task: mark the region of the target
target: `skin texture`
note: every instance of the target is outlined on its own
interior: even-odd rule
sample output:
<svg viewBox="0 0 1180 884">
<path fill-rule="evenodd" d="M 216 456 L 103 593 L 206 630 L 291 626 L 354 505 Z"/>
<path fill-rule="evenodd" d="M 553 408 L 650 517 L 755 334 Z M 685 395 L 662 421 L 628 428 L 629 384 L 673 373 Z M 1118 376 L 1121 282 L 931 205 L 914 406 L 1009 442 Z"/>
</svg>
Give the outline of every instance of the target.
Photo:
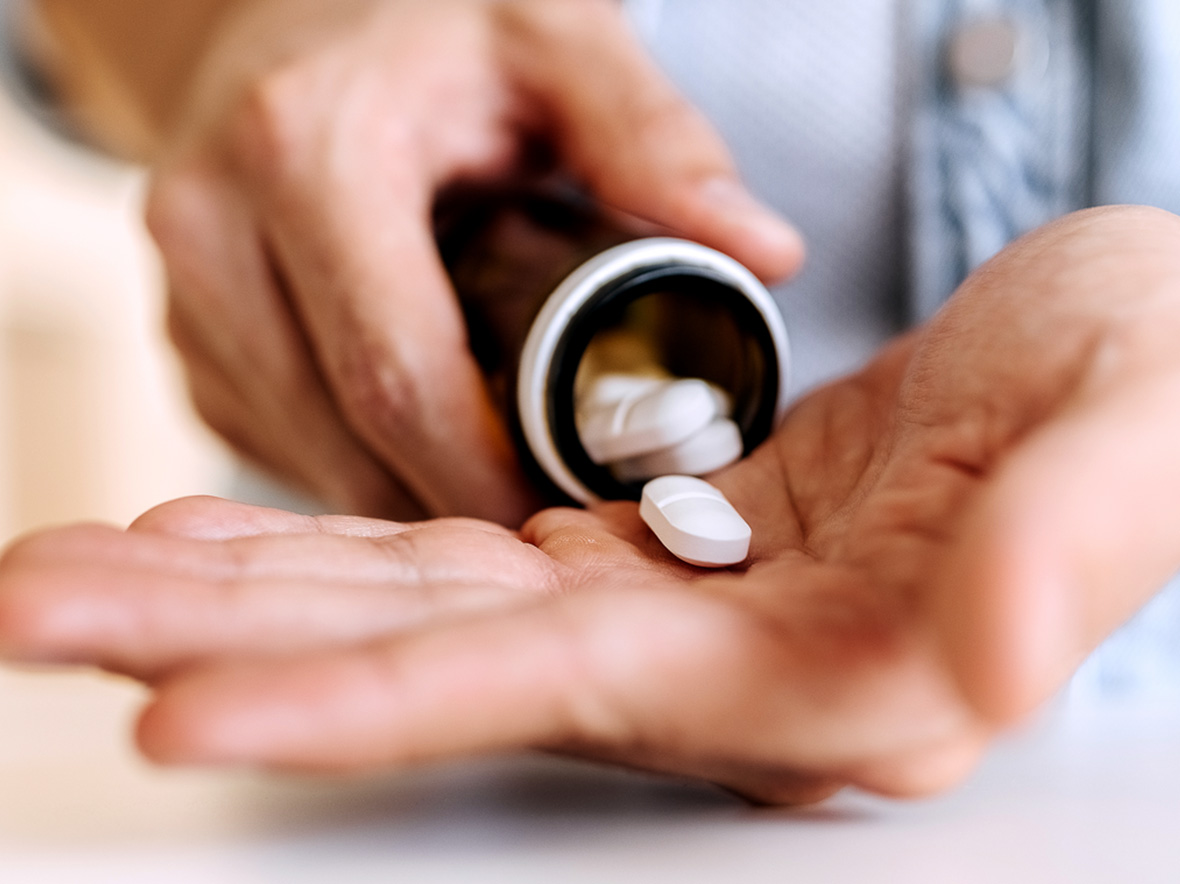
<svg viewBox="0 0 1180 884">
<path fill-rule="evenodd" d="M 169 329 L 187 368 L 194 402 L 204 418 L 245 456 L 343 511 L 405 519 L 433 515 L 470 515 L 517 526 L 541 504 L 521 475 L 512 444 L 469 349 L 462 313 L 435 249 L 431 213 L 438 193 L 459 186 L 514 181 L 559 171 L 612 207 L 731 254 L 767 280 L 793 274 L 803 259 L 799 234 L 745 193 L 724 145 L 700 114 L 683 101 L 639 46 L 615 0 L 210 0 L 186 4 L 186 32 L 169 4 L 122 0 L 42 0 L 61 42 L 64 81 L 103 88 L 74 90 L 99 133 L 135 129 L 139 155 L 154 167 L 146 218 L 167 266 L 171 292 Z"/>
<path fill-rule="evenodd" d="M 898 797 L 948 789 L 970 771 L 994 735 L 1044 702 L 1087 654 L 1180 568 L 1180 421 L 1175 404 L 1180 396 L 1180 220 L 1152 209 L 1114 208 L 1073 215 L 1018 242 L 976 273 L 933 321 L 890 345 L 863 371 L 802 400 L 772 439 L 745 461 L 713 478 L 754 528 L 754 552 L 742 569 L 712 574 L 673 561 L 639 522 L 633 503 L 542 511 L 516 533 L 482 521 L 450 519 L 407 525 L 350 517 L 309 518 L 210 499 L 174 501 L 145 515 L 126 533 L 90 525 L 48 532 L 18 543 L 0 562 L 0 646 L 10 659 L 94 664 L 142 679 L 155 690 L 137 731 L 142 750 L 159 761 L 337 771 L 373 769 L 531 747 L 712 780 L 760 802 L 813 802 L 848 784 Z"/>
</svg>

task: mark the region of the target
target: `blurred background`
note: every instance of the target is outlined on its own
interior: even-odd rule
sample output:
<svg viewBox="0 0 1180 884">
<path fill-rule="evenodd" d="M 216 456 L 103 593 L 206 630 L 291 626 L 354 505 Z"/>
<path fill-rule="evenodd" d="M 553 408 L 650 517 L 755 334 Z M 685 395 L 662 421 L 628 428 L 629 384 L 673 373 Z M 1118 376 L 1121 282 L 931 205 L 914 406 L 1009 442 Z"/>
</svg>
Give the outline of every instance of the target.
<svg viewBox="0 0 1180 884">
<path fill-rule="evenodd" d="M 187 494 L 224 492 L 231 472 L 231 458 L 191 412 L 163 330 L 163 284 L 161 270 L 140 219 L 144 173 L 97 156 L 54 135 L 22 111 L 14 99 L 0 91 L 0 541 L 43 525 L 83 519 L 125 523 L 160 501 Z"/>
</svg>

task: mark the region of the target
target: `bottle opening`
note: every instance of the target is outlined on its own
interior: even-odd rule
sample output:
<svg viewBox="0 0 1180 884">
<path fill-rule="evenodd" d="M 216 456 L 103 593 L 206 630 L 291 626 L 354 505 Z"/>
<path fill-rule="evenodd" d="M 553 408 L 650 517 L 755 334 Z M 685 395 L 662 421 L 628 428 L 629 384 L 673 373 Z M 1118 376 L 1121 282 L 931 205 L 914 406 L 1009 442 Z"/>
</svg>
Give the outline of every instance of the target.
<svg viewBox="0 0 1180 884">
<path fill-rule="evenodd" d="M 689 268 L 672 263 L 638 269 L 599 288 L 570 318 L 555 346 L 547 380 L 547 420 L 554 443 L 567 468 L 594 497 L 605 499 L 639 499 L 643 483 L 619 481 L 609 468 L 593 463 L 582 444 L 576 422 L 577 392 L 597 374 L 608 372 L 648 373 L 702 379 L 724 390 L 732 402 L 732 418 L 740 427 L 745 454 L 766 439 L 774 428 L 782 394 L 778 343 L 760 308 L 730 280 L 705 268 Z"/>
</svg>

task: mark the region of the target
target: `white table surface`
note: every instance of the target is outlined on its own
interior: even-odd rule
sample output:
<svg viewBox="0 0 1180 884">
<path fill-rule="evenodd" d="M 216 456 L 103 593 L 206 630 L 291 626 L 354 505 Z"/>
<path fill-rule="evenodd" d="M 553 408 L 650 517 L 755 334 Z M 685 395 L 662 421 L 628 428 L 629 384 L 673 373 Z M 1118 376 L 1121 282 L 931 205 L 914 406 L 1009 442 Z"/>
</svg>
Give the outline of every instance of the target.
<svg viewBox="0 0 1180 884">
<path fill-rule="evenodd" d="M 911 882 L 1179 882 L 1180 878 L 1180 711 L 1143 706 L 1080 713 L 1056 711 L 1030 730 L 999 745 L 974 779 L 945 798 L 898 804 L 849 793 L 808 811 L 756 810 L 707 787 L 662 781 L 592 766 L 535 758 L 479 762 L 343 783 L 149 767 L 134 755 L 127 732 L 142 695 L 132 685 L 88 675 L 47 676 L 0 669 L 0 883 L 56 882 L 417 882 L 888 881 Z"/>
</svg>

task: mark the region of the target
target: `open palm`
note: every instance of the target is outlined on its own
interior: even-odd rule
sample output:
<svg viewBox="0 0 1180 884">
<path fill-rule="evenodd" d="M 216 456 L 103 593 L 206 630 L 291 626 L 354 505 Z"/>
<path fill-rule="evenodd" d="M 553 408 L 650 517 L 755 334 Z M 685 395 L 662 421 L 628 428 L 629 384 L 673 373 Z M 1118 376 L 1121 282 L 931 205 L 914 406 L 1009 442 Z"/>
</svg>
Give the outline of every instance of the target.
<svg viewBox="0 0 1180 884">
<path fill-rule="evenodd" d="M 146 514 L 128 533 L 87 526 L 43 534 L 13 547 L 0 566 L 0 645 L 14 658 L 93 663 L 143 678 L 156 689 L 138 732 L 143 749 L 161 760 L 327 769 L 368 768 L 525 747 L 561 751 L 716 781 L 761 801 L 808 802 L 848 783 L 888 794 L 911 795 L 946 788 L 969 771 L 997 729 L 1045 699 L 1087 653 L 1180 567 L 1180 423 L 1174 403 L 1180 400 L 1180 223 L 1160 213 L 1123 209 L 1076 215 L 1015 245 L 974 277 L 931 324 L 891 345 L 864 371 L 803 400 L 769 443 L 715 480 L 755 530 L 752 554 L 742 570 L 710 574 L 675 561 L 650 536 L 631 503 L 543 511 L 516 534 L 487 523 L 447 519 L 410 526 L 341 516 L 316 519 L 207 499 L 177 501 Z"/>
</svg>

